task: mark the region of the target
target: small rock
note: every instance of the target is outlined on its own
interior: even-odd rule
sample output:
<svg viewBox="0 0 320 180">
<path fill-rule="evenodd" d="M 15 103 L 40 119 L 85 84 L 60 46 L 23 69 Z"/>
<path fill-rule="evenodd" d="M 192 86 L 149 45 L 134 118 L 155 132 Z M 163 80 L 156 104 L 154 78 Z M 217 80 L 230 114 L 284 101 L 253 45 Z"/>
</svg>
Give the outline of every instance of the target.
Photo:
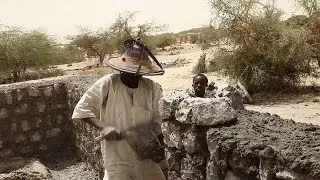
<svg viewBox="0 0 320 180">
<path fill-rule="evenodd" d="M 320 100 L 316 98 L 311 101 L 315 102 L 319 102 Z"/>
</svg>

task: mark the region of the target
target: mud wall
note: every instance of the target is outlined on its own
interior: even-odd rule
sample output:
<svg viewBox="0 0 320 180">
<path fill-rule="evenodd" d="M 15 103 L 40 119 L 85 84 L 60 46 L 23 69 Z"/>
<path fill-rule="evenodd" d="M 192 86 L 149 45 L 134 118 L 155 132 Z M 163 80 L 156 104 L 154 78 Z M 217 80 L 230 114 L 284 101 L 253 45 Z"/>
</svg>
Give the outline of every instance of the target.
<svg viewBox="0 0 320 180">
<path fill-rule="evenodd" d="M 289 120 L 282 119 L 278 116 L 243 110 L 232 110 L 226 103 L 232 104 L 227 99 L 222 97 L 212 98 L 193 98 L 184 93 L 175 93 L 160 100 L 160 110 L 163 120 L 162 129 L 166 146 L 166 159 L 169 173 L 168 174 L 169 180 L 197 180 L 209 179 L 220 180 L 236 180 L 259 179 L 267 180 L 278 179 L 320 179 L 320 127 L 316 126 L 299 123 Z"/>
</svg>

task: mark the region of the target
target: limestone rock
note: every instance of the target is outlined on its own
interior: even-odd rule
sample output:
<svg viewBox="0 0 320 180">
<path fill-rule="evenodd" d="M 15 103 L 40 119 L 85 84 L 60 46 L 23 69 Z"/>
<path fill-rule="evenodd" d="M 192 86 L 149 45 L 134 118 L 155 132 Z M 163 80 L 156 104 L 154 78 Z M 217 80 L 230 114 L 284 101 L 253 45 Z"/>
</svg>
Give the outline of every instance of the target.
<svg viewBox="0 0 320 180">
<path fill-rule="evenodd" d="M 183 147 L 182 137 L 180 133 L 180 127 L 174 124 L 169 121 L 162 123 L 161 127 L 163 135 L 164 135 L 164 143 L 167 144 L 168 147 L 174 147 L 178 149 L 182 149 Z"/>
<path fill-rule="evenodd" d="M 230 99 L 231 106 L 235 109 L 244 109 L 242 96 L 238 90 L 234 87 L 229 84 L 224 84 L 224 85 L 220 87 L 217 91 L 217 95 L 220 97 L 226 97 Z"/>
<path fill-rule="evenodd" d="M 221 98 L 187 98 L 180 103 L 177 110 L 176 115 L 176 120 L 180 122 L 185 124 L 208 125 L 218 125 L 225 124 L 236 120 L 236 112 L 229 104 L 225 99 Z"/>
<path fill-rule="evenodd" d="M 239 82 L 238 82 L 236 86 L 237 91 L 238 90 L 242 97 L 244 105 L 245 104 L 249 104 L 253 103 L 253 99 L 252 98 L 244 86 Z"/>
<path fill-rule="evenodd" d="M 175 92 L 168 96 L 166 96 L 164 97 L 159 100 L 159 109 L 160 115 L 162 118 L 162 120 L 167 120 L 171 119 L 175 117 L 175 112 L 180 102 L 185 99 L 191 96 L 186 92 Z"/>
</svg>

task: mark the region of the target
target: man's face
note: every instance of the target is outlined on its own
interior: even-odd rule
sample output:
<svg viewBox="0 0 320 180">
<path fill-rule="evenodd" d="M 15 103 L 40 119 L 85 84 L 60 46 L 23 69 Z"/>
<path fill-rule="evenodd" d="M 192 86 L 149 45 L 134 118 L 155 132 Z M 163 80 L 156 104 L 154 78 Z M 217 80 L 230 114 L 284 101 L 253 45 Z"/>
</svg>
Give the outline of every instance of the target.
<svg viewBox="0 0 320 180">
<path fill-rule="evenodd" d="M 135 84 L 139 82 L 139 81 L 142 77 L 142 75 L 138 75 L 136 74 L 123 72 L 122 74 L 121 72 L 121 75 L 124 79 L 125 80 L 130 83 Z"/>
<path fill-rule="evenodd" d="M 193 80 L 193 85 L 192 85 L 194 89 L 194 91 L 197 97 L 203 97 L 205 95 L 205 91 L 207 86 L 207 81 L 204 77 L 200 76 L 196 76 Z"/>
</svg>

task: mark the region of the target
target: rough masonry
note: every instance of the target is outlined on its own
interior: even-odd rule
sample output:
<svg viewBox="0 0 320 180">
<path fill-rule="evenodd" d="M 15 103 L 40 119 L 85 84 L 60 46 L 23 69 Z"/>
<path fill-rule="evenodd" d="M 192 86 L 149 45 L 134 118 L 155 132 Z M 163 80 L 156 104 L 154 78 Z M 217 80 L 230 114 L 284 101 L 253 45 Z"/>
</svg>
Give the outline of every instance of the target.
<svg viewBox="0 0 320 180">
<path fill-rule="evenodd" d="M 76 104 L 88 87 L 92 85 L 97 79 L 96 77 L 81 76 L 79 77 L 68 77 L 34 81 L 5 85 L 0 85 L 0 160 L 3 161 L 7 158 L 14 157 L 31 157 L 41 159 L 60 158 L 66 156 L 78 156 L 84 161 L 93 166 L 97 171 L 102 172 L 102 167 L 100 163 L 95 163 L 101 161 L 100 144 L 92 143 L 98 132 L 93 128 L 89 126 L 85 123 L 71 120 L 71 115 Z"/>
<path fill-rule="evenodd" d="M 166 146 L 165 154 L 168 167 L 168 180 L 175 180 L 243 180 L 254 179 L 271 180 L 282 179 L 291 180 L 296 179 L 311 180 L 320 179 L 320 127 L 318 126 L 304 124 L 282 119 L 278 116 L 239 109 L 233 109 L 235 102 L 232 102 L 233 92 L 228 93 L 207 98 L 198 98 L 190 97 L 188 93 L 182 92 L 176 92 L 160 100 L 160 112 L 163 120 L 162 129 Z M 225 92 L 225 90 L 216 92 Z"/>
</svg>

